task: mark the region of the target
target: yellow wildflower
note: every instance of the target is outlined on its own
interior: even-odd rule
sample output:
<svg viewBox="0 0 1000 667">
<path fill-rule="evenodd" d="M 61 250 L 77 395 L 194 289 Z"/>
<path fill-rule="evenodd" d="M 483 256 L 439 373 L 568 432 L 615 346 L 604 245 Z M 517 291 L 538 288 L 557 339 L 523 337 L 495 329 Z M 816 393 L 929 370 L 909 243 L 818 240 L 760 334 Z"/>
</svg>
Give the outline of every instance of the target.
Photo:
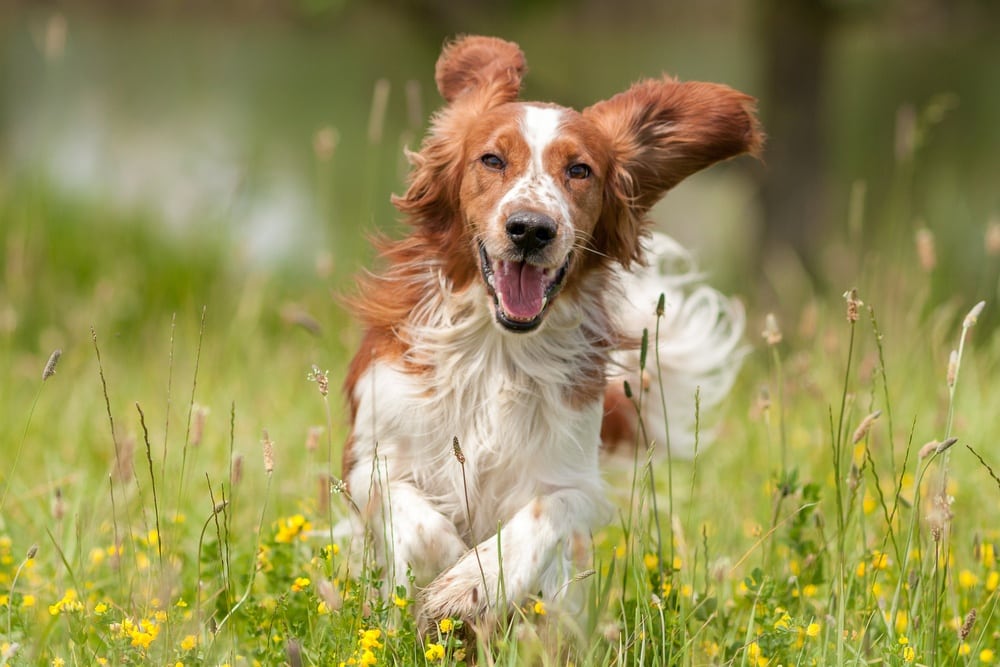
<svg viewBox="0 0 1000 667">
<path fill-rule="evenodd" d="M 297 577 L 293 582 L 290 589 L 294 592 L 299 592 L 305 589 L 310 585 L 311 581 L 309 578 L 303 577 Z"/>
<path fill-rule="evenodd" d="M 317 611 L 319 615 L 326 615 L 330 613 L 329 607 L 327 606 L 326 602 L 321 600 L 317 606 Z"/>
<path fill-rule="evenodd" d="M 194 634 L 189 634 L 184 637 L 181 642 L 180 645 L 182 651 L 190 651 L 197 647 L 197 638 Z"/>
<path fill-rule="evenodd" d="M 454 628 L 454 624 L 453 620 L 449 618 L 444 618 L 439 623 L 439 629 L 442 634 L 447 634 L 451 632 Z"/>
<path fill-rule="evenodd" d="M 97 615 L 102 615 L 106 613 L 108 609 L 108 605 L 102 602 L 96 604 L 94 608 L 94 613 Z"/>
<path fill-rule="evenodd" d="M 902 651 L 902 655 L 904 662 L 910 663 L 914 661 L 915 657 L 915 649 L 911 646 L 905 646 Z"/>
<path fill-rule="evenodd" d="M 659 563 L 659 558 L 656 554 L 648 553 L 644 555 L 643 560 L 645 566 L 647 570 L 652 571 L 658 567 Z"/>
<path fill-rule="evenodd" d="M 442 661 L 445 656 L 445 650 L 442 644 L 430 643 L 425 653 L 426 660 L 430 662 Z"/>
<path fill-rule="evenodd" d="M 278 523 L 278 530 L 274 538 L 275 542 L 282 543 L 291 543 L 296 539 L 304 541 L 306 538 L 306 533 L 312 529 L 311 523 L 301 514 L 296 514 L 290 517 L 280 519 Z"/>
<path fill-rule="evenodd" d="M 358 644 L 363 649 L 368 650 L 383 647 L 379 640 L 381 637 L 381 629 L 373 629 L 363 630 L 359 631 L 360 637 Z"/>
<path fill-rule="evenodd" d="M 964 569 L 960 571 L 958 578 L 958 582 L 961 588 L 966 589 L 975 587 L 979 582 L 979 577 L 971 571 L 967 569 Z"/>
<path fill-rule="evenodd" d="M 393 602 L 395 606 L 401 609 L 405 609 L 408 605 L 408 601 L 405 597 L 401 597 L 397 595 L 393 595 Z"/>
<path fill-rule="evenodd" d="M 534 613 L 541 616 L 546 615 L 547 612 L 545 606 L 544 601 L 539 600 L 534 603 L 533 608 Z"/>
<path fill-rule="evenodd" d="M 980 652 L 979 657 L 980 662 L 985 663 L 992 663 L 995 655 L 993 649 L 985 649 Z"/>
<path fill-rule="evenodd" d="M 22 601 L 21 603 L 23 608 L 29 608 L 34 606 L 36 602 L 35 596 L 31 594 L 26 594 L 22 596 Z"/>
<path fill-rule="evenodd" d="M 994 592 L 1000 585 L 1000 572 L 993 570 L 987 576 L 985 586 L 986 591 L 990 593 Z"/>
</svg>

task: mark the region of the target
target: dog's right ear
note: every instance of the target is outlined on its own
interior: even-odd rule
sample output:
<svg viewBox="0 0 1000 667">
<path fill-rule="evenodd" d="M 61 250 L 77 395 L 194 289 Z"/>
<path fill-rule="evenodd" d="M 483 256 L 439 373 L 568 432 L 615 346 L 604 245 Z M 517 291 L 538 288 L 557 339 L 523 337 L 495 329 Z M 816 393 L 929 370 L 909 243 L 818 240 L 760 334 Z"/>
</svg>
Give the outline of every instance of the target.
<svg viewBox="0 0 1000 667">
<path fill-rule="evenodd" d="M 517 98 L 526 68 L 526 63 L 523 53 L 516 44 L 498 38 L 479 36 L 468 36 L 460 38 L 445 46 L 436 64 L 435 77 L 438 89 L 446 101 L 453 103 L 459 100 L 468 100 L 477 102 L 485 108 L 512 101 Z"/>
</svg>

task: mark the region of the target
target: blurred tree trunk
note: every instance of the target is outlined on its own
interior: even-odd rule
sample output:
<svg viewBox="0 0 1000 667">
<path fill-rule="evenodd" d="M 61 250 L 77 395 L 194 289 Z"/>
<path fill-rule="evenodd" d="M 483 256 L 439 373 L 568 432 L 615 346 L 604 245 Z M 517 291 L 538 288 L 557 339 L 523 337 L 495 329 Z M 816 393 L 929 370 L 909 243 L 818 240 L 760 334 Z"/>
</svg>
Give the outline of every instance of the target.
<svg viewBox="0 0 1000 667">
<path fill-rule="evenodd" d="M 824 184 L 826 163 L 824 116 L 828 48 L 836 12 L 824 0 L 761 0 L 759 29 L 762 40 L 764 77 L 762 121 L 768 135 L 762 195 L 765 216 L 760 261 L 765 261 L 774 251 L 789 247 L 797 254 L 811 275 L 817 278 L 816 253 L 825 233 L 827 210 Z"/>
</svg>

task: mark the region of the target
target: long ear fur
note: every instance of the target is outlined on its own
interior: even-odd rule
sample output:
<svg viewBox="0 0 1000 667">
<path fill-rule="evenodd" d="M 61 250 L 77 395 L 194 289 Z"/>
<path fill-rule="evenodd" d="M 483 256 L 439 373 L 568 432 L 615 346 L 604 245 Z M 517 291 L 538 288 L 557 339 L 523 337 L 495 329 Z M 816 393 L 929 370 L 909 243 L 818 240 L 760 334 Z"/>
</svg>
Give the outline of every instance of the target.
<svg viewBox="0 0 1000 667">
<path fill-rule="evenodd" d="M 584 115 L 592 120 L 611 141 L 613 163 L 608 177 L 605 198 L 605 217 L 598 226 L 599 239 L 610 254 L 627 266 L 642 254 L 639 241 L 647 212 L 667 191 L 688 176 L 716 162 L 747 152 L 757 154 L 764 140 L 755 116 L 755 99 L 723 85 L 697 82 L 682 83 L 666 77 L 659 80 L 648 80 L 637 83 L 628 90 L 583 111 Z"/>
<path fill-rule="evenodd" d="M 456 212 L 461 179 L 462 141 L 469 123 L 477 114 L 517 98 L 526 66 L 524 55 L 516 44 L 492 37 L 468 36 L 445 45 L 436 65 L 435 78 L 440 93 L 449 104 L 434 115 L 431 128 L 418 153 L 408 153 L 413 168 L 407 192 L 401 197 L 393 197 L 393 203 L 403 213 L 409 215 L 414 223 L 433 233 L 443 233 L 451 226 Z"/>
</svg>

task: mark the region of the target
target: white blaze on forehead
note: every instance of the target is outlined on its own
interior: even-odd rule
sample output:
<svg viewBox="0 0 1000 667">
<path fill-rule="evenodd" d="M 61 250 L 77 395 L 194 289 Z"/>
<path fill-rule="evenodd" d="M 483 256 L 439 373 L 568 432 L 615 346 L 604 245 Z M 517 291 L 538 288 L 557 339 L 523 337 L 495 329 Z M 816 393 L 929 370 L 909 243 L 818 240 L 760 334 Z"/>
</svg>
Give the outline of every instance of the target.
<svg viewBox="0 0 1000 667">
<path fill-rule="evenodd" d="M 524 140 L 530 150 L 530 163 L 522 175 L 500 201 L 498 207 L 498 213 L 506 215 L 522 208 L 542 211 L 550 215 L 558 225 L 571 225 L 568 203 L 560 186 L 547 171 L 544 159 L 547 148 L 558 137 L 565 112 L 563 109 L 537 106 L 525 106 L 519 126 Z"/>
<path fill-rule="evenodd" d="M 563 113 L 562 109 L 532 106 L 526 106 L 521 122 L 521 130 L 531 152 L 532 167 L 540 171 L 544 171 L 543 158 L 545 150 L 558 134 L 562 119 Z"/>
</svg>

